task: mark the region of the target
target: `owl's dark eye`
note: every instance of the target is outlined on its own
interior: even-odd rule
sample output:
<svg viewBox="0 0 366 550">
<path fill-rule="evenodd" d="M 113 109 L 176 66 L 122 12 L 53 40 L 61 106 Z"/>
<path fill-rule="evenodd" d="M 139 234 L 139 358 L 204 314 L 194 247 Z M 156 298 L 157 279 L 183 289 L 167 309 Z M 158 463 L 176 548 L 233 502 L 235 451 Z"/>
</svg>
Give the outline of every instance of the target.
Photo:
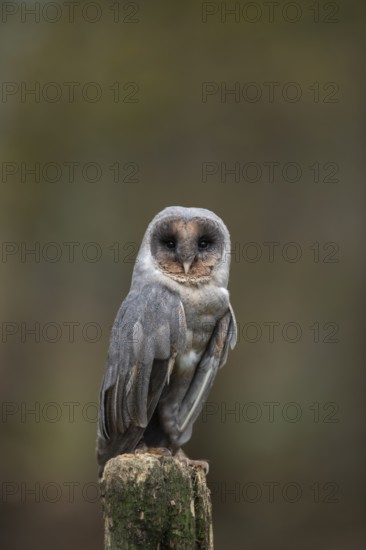
<svg viewBox="0 0 366 550">
<path fill-rule="evenodd" d="M 169 239 L 164 242 L 165 246 L 169 249 L 174 249 L 176 247 L 176 243 L 173 239 Z"/>
<path fill-rule="evenodd" d="M 200 239 L 198 242 L 198 248 L 202 250 L 205 249 L 207 249 L 210 243 L 207 239 Z"/>
</svg>

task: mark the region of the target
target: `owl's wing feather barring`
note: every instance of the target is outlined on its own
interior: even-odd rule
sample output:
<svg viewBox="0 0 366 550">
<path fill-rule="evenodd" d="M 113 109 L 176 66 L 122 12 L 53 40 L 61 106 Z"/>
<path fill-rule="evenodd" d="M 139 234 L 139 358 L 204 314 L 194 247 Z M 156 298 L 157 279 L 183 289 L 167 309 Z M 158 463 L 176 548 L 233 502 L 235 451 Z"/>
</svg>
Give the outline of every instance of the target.
<svg viewBox="0 0 366 550">
<path fill-rule="evenodd" d="M 179 431 L 184 432 L 198 417 L 207 398 L 217 373 L 217 370 L 225 364 L 228 352 L 229 344 L 232 350 L 236 343 L 237 335 L 237 331 L 235 317 L 232 309 L 230 305 L 229 309 L 221 319 L 217 322 L 212 334 L 211 338 L 201 359 L 195 370 L 195 373 L 188 391 L 182 403 L 179 414 Z"/>
<path fill-rule="evenodd" d="M 131 291 L 121 306 L 113 326 L 106 369 L 100 394 L 99 437 L 106 442 L 103 446 L 109 455 L 133 451 L 150 420 L 165 384 L 168 380 L 175 357 L 184 347 L 186 338 L 186 326 L 183 306 L 177 294 L 160 285 L 150 285 L 139 292 Z M 100 447 L 100 456 L 104 450 Z M 103 455 L 99 457 L 103 463 Z"/>
</svg>

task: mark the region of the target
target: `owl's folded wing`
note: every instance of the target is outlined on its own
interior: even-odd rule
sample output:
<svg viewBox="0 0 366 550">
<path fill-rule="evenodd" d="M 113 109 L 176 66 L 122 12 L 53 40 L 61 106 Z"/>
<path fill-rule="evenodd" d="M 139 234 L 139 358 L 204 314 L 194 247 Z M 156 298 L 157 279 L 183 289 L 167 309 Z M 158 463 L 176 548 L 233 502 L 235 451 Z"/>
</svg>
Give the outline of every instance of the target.
<svg viewBox="0 0 366 550">
<path fill-rule="evenodd" d="M 192 382 L 180 408 L 179 419 L 179 431 L 182 433 L 190 427 L 198 417 L 207 398 L 218 370 L 225 364 L 227 358 L 229 345 L 233 349 L 237 340 L 237 327 L 235 317 L 231 305 L 229 305 L 229 309 L 221 319 L 217 322 L 207 347 L 199 363 L 196 368 Z"/>
<path fill-rule="evenodd" d="M 139 440 L 153 413 L 174 363 L 176 354 L 184 348 L 186 336 L 186 326 L 184 310 L 178 295 L 159 285 L 151 285 L 138 292 L 131 292 L 121 306 L 113 326 L 106 369 L 100 393 L 98 443 L 98 453 L 101 463 L 105 463 L 105 455 L 112 455 L 124 452 L 131 452 Z"/>
</svg>

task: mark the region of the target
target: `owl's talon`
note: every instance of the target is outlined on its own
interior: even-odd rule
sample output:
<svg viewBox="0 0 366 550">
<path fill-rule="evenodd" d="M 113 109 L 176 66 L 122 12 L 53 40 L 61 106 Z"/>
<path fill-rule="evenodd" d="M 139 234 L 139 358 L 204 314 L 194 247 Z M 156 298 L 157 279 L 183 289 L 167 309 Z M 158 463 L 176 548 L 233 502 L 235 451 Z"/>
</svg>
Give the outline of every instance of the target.
<svg viewBox="0 0 366 550">
<path fill-rule="evenodd" d="M 207 475 L 209 471 L 209 465 L 207 461 L 201 460 L 193 460 L 188 458 L 182 450 L 181 448 L 176 454 L 175 457 L 187 466 L 203 468 L 205 475 Z"/>
<path fill-rule="evenodd" d="M 201 460 L 195 460 L 187 459 L 188 461 L 188 465 L 192 467 L 196 467 L 203 468 L 205 475 L 207 475 L 209 471 L 209 465 L 207 461 Z"/>
<path fill-rule="evenodd" d="M 134 454 L 136 455 L 143 454 L 147 452 L 148 448 L 145 443 L 140 443 L 136 449 L 134 450 Z"/>
</svg>

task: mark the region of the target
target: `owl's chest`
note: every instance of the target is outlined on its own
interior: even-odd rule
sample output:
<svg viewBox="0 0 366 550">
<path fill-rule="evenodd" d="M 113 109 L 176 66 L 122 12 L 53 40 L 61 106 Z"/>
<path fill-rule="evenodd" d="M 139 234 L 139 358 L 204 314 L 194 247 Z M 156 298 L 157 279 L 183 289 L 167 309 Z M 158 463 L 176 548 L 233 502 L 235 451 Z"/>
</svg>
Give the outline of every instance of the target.
<svg viewBox="0 0 366 550">
<path fill-rule="evenodd" d="M 229 306 L 229 295 L 226 289 L 207 285 L 207 286 L 202 288 L 184 289 L 181 293 L 181 299 L 185 313 L 187 329 L 187 335 L 186 346 L 184 355 L 189 363 L 194 362 L 203 352 L 206 347 L 215 326 L 218 321 L 224 314 L 227 310 Z"/>
</svg>

